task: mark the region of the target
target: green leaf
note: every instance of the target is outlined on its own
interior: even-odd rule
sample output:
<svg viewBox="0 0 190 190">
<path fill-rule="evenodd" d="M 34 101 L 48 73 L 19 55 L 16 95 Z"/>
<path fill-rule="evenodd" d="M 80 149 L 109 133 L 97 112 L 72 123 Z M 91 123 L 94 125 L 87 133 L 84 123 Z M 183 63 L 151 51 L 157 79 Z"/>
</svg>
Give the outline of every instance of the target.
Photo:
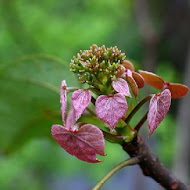
<svg viewBox="0 0 190 190">
<path fill-rule="evenodd" d="M 24 143 L 32 138 L 41 137 L 51 137 L 51 125 L 57 123 L 61 123 L 60 105 L 59 101 L 60 97 L 59 92 L 60 86 L 63 79 L 67 81 L 68 86 L 77 86 L 77 81 L 74 75 L 69 70 L 69 65 L 58 59 L 50 56 L 37 55 L 35 56 L 27 56 L 17 60 L 2 67 L 0 67 L 0 84 L 1 88 L 0 93 L 0 121 L 1 125 L 0 130 L 0 146 L 2 151 L 8 153 L 17 148 Z"/>
</svg>

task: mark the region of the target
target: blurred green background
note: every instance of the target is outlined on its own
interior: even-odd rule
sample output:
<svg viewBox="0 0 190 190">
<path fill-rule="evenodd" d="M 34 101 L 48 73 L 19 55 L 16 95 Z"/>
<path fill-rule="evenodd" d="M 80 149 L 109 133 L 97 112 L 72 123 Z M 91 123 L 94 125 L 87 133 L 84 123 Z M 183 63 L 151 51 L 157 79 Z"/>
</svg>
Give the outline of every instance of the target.
<svg viewBox="0 0 190 190">
<path fill-rule="evenodd" d="M 76 76 L 69 71 L 69 63 L 73 56 L 82 49 L 87 49 L 94 43 L 100 46 L 104 44 L 108 47 L 117 45 L 135 65 L 136 69 L 142 69 L 155 72 L 160 75 L 166 80 L 174 82 L 181 82 L 190 86 L 189 76 L 190 72 L 190 5 L 188 0 L 177 0 L 173 1 L 139 0 L 132 1 L 127 0 L 42 0 L 0 0 L 0 7 L 0 190 L 39 190 L 43 189 L 52 190 L 75 189 L 84 190 L 89 189 L 108 171 L 117 164 L 127 158 L 120 146 L 106 142 L 106 157 L 101 158 L 104 162 L 97 164 L 84 163 L 69 155 L 53 141 L 50 132 L 52 124 L 61 123 L 59 96 L 59 85 L 64 78 L 69 86 L 79 86 Z M 189 118 L 188 114 L 190 100 L 188 95 L 182 100 L 173 100 L 170 112 L 152 137 L 148 139 L 148 132 L 146 123 L 141 132 L 147 142 L 165 165 L 185 182 L 189 183 L 190 161 Z M 102 189 L 106 190 L 119 189 L 142 190 L 163 189 L 153 181 L 143 176 L 138 167 L 130 167 L 120 171 L 107 182 Z M 141 97 L 153 91 L 153 89 L 148 88 L 141 92 Z"/>
</svg>

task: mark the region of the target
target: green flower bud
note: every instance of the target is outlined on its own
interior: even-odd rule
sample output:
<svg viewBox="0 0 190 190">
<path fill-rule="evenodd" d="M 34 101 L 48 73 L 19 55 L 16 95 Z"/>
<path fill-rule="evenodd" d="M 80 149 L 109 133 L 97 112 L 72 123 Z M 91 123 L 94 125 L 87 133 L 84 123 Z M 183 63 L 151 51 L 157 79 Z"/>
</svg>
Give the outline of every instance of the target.
<svg viewBox="0 0 190 190">
<path fill-rule="evenodd" d="M 118 75 L 118 73 L 121 73 L 121 64 L 126 57 L 124 53 L 120 53 L 122 52 L 115 46 L 115 47 L 106 48 L 104 44 L 100 47 L 99 47 L 95 44 L 93 44 L 90 48 L 89 50 L 82 50 L 77 54 L 78 55 L 73 57 L 73 59 L 70 64 L 71 69 L 70 70 L 78 75 L 80 82 L 85 83 L 87 83 L 92 86 L 105 93 L 105 92 L 110 93 L 111 88 L 107 86 L 111 86 L 112 81 L 116 79 Z"/>
</svg>

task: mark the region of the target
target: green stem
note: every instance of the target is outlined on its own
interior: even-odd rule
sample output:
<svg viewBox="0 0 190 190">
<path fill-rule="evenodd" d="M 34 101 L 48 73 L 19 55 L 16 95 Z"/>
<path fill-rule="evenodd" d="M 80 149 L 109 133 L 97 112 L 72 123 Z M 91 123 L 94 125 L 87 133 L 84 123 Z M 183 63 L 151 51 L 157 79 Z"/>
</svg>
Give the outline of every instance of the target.
<svg viewBox="0 0 190 190">
<path fill-rule="evenodd" d="M 138 164 L 140 161 L 139 157 L 132 157 L 134 158 L 130 158 L 124 161 L 119 164 L 105 175 L 91 190 L 99 190 L 108 179 L 114 174 L 122 168 L 126 166 Z"/>
<path fill-rule="evenodd" d="M 139 122 L 135 127 L 134 130 L 138 132 L 140 129 L 142 125 L 143 125 L 147 118 L 148 112 L 147 110 L 147 112 L 142 118 Z"/>
<path fill-rule="evenodd" d="M 110 141 L 108 142 L 117 143 L 122 143 L 123 141 L 123 136 L 115 135 L 112 134 L 102 130 L 103 133 L 106 140 Z"/>
<path fill-rule="evenodd" d="M 142 106 L 143 104 L 144 106 L 144 102 L 145 103 L 149 100 L 151 99 L 152 95 L 150 95 L 146 97 L 139 102 L 131 112 L 125 120 L 126 123 L 128 124 L 129 123 L 131 119 L 135 114 Z"/>
<path fill-rule="evenodd" d="M 69 93 L 79 89 L 78 87 L 67 87 L 66 91 L 67 89 L 67 93 Z"/>
</svg>

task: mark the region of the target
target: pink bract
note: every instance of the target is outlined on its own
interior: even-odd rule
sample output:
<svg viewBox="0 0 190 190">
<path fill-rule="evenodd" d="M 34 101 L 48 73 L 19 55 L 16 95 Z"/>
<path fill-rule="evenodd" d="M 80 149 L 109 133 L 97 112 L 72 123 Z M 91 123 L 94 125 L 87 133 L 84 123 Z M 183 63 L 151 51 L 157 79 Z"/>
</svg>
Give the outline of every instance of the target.
<svg viewBox="0 0 190 190">
<path fill-rule="evenodd" d="M 131 97 L 131 96 L 127 82 L 123 79 L 122 78 L 118 78 L 112 82 L 112 85 L 116 92 L 123 94 L 125 96 Z"/>
<path fill-rule="evenodd" d="M 91 100 L 91 95 L 89 90 L 80 89 L 78 90 L 74 92 L 73 91 L 72 98 L 72 102 L 74 109 L 76 117 L 76 120 L 80 117 L 86 108 L 89 104 Z"/>
<path fill-rule="evenodd" d="M 124 116 L 127 110 L 127 103 L 124 95 L 117 93 L 118 94 L 103 95 L 99 96 L 96 101 L 96 113 L 99 118 L 105 122 L 110 126 L 111 130 L 113 130 L 118 121 Z"/>
<path fill-rule="evenodd" d="M 164 118 L 169 110 L 171 102 L 171 94 L 170 90 L 167 89 L 162 92 L 157 94 L 156 94 L 151 98 L 149 106 L 149 111 L 147 119 L 150 132 L 149 135 L 150 136 L 161 122 Z"/>
</svg>

